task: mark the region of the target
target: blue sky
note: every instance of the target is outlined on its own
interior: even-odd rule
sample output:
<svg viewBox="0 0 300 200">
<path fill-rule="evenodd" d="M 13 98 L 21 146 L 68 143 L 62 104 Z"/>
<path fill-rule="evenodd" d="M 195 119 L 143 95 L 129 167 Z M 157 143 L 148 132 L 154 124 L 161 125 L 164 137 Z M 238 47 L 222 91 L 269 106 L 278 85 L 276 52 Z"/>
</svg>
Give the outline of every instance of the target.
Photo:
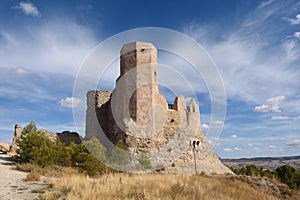
<svg viewBox="0 0 300 200">
<path fill-rule="evenodd" d="M 81 64 L 95 46 L 112 35 L 134 28 L 145 27 L 160 27 L 172 29 L 186 34 L 196 40 L 205 48 L 220 70 L 227 96 L 227 114 L 224 123 L 224 128 L 214 150 L 220 157 L 229 158 L 234 157 L 279 156 L 299 155 L 300 145 L 300 56 L 300 2 L 296 1 L 198 1 L 87 1 L 30 1 L 0 0 L 0 140 L 11 142 L 14 124 L 19 123 L 24 126 L 32 120 L 37 123 L 38 128 L 44 128 L 54 132 L 65 130 L 76 131 L 72 111 L 72 97 L 73 83 Z M 201 111 L 202 128 L 205 133 L 210 124 L 210 98 L 205 86 L 199 86 L 197 95 Z M 119 74 L 113 73 L 105 87 L 112 88 L 114 80 Z M 84 104 L 84 99 L 76 101 L 74 105 Z M 213 143 L 218 138 L 207 138 Z M 175 62 L 170 61 L 170 65 L 177 67 Z M 118 69 L 117 62 L 114 66 Z"/>
</svg>

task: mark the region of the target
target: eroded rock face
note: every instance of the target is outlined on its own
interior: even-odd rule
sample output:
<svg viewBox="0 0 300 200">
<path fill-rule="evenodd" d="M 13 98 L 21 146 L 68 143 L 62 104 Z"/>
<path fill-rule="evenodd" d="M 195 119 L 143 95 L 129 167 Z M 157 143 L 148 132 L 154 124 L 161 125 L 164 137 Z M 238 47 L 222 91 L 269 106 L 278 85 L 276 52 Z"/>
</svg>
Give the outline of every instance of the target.
<svg viewBox="0 0 300 200">
<path fill-rule="evenodd" d="M 80 144 L 82 142 L 81 138 L 77 132 L 64 131 L 61 133 L 57 133 L 57 136 L 60 138 L 61 142 L 65 144 L 65 146 L 69 146 L 72 142 L 76 144 Z"/>
<path fill-rule="evenodd" d="M 108 139 L 115 144 L 121 139 L 128 148 L 130 153 L 130 164 L 134 165 L 138 164 L 139 154 L 142 152 L 147 154 L 147 158 L 151 161 L 152 167 L 157 168 L 162 165 L 164 173 L 189 174 L 195 174 L 194 151 L 199 173 L 203 171 L 207 174 L 219 174 L 232 173 L 219 159 L 211 149 L 207 141 L 200 128 L 200 114 L 199 107 L 195 100 L 191 99 L 188 108 L 186 104 L 186 100 L 182 95 L 175 98 L 173 106 L 168 106 L 167 102 L 163 95 L 159 93 L 157 77 L 157 50 L 151 43 L 135 42 L 124 45 L 121 50 L 120 67 L 120 75 L 116 82 L 116 87 L 113 91 L 101 90 L 92 90 L 87 93 L 86 137 L 89 138 L 96 135 L 102 142 Z M 199 141 L 199 147 L 193 151 L 192 141 Z"/>
<path fill-rule="evenodd" d="M 9 152 L 10 148 L 10 144 L 6 142 L 0 142 L 0 151 L 5 152 L 5 153 Z"/>
</svg>

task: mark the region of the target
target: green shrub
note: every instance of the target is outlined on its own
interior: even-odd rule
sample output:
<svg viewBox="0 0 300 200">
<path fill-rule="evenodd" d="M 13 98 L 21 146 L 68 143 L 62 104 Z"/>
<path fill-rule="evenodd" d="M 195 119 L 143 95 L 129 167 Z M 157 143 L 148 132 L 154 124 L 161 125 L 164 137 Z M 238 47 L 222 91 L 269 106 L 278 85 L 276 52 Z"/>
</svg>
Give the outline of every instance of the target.
<svg viewBox="0 0 300 200">
<path fill-rule="evenodd" d="M 53 141 L 42 132 L 37 130 L 36 125 L 32 122 L 24 128 L 20 137 L 17 141 L 18 146 L 16 159 L 20 164 L 29 163 L 43 167 L 49 166 L 54 164 L 62 166 L 70 166 L 78 168 L 80 171 L 85 172 L 89 175 L 94 175 L 98 172 L 102 172 L 106 170 L 106 166 L 99 161 L 106 161 L 106 150 L 102 144 L 100 143 L 98 139 L 94 138 L 83 143 L 79 144 L 72 143 L 69 146 L 65 147 L 58 137 Z M 20 165 L 19 168 L 25 167 Z"/>
<path fill-rule="evenodd" d="M 127 149 L 122 140 L 119 140 L 117 144 L 116 143 L 116 147 L 112 149 L 110 160 L 111 164 L 115 165 L 116 166 L 121 167 L 124 171 L 124 167 L 129 163 L 129 154 L 126 149 Z"/>
<path fill-rule="evenodd" d="M 99 141 L 96 137 L 92 137 L 91 139 L 83 142 L 83 145 L 84 143 L 86 149 L 98 160 L 102 162 L 106 162 L 107 161 L 106 154 L 106 149 Z"/>
<path fill-rule="evenodd" d="M 279 167 L 274 171 L 269 170 L 265 170 L 262 168 L 258 168 L 254 165 L 248 165 L 250 166 L 234 169 L 232 167 L 233 172 L 238 175 L 242 175 L 257 176 L 266 177 L 273 180 L 276 179 L 286 184 L 292 189 L 300 189 L 300 171 L 296 172 L 295 168 L 292 167 L 288 165 L 284 165 Z"/>
<path fill-rule="evenodd" d="M 144 153 L 142 153 L 140 158 L 138 160 L 140 164 L 145 168 L 143 169 L 151 169 L 152 168 L 151 163 L 151 162 Z"/>
<path fill-rule="evenodd" d="M 94 138 L 92 138 L 92 139 L 88 141 L 84 141 L 84 143 L 80 144 L 71 143 L 71 145 L 67 147 L 65 147 L 66 154 L 71 163 L 71 166 L 78 168 L 81 172 L 84 172 L 91 176 L 96 174 L 98 172 L 103 173 L 107 169 L 105 165 L 98 160 L 105 161 L 106 161 L 106 150 L 103 146 L 99 141 L 98 139 Z M 89 149 L 94 154 L 92 154 L 87 150 Z"/>
<path fill-rule="evenodd" d="M 258 176 L 262 173 L 260 173 L 260 169 L 254 165 L 250 165 L 246 167 L 246 175 L 251 176 Z"/>
<path fill-rule="evenodd" d="M 284 165 L 279 167 L 275 170 L 277 176 L 280 181 L 286 184 L 291 188 L 294 189 L 299 188 L 299 185 L 297 185 L 297 180 L 295 180 L 296 174 L 296 170 L 292 167 L 288 165 Z"/>
<path fill-rule="evenodd" d="M 299 171 L 294 174 L 294 178 L 293 179 L 295 180 L 293 180 L 295 183 L 297 187 L 297 189 L 300 189 L 300 171 Z"/>
</svg>

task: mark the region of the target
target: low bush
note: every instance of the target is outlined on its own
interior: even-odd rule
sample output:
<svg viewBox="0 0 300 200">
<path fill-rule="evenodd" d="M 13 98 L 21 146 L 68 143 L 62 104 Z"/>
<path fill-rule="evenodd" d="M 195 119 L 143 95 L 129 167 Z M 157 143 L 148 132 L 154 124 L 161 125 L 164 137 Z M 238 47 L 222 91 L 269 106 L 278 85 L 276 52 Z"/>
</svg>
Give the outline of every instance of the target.
<svg viewBox="0 0 300 200">
<path fill-rule="evenodd" d="M 139 163 L 143 166 L 144 169 L 151 169 L 152 167 L 151 162 L 144 153 L 142 153 L 140 158 L 138 159 Z"/>
</svg>

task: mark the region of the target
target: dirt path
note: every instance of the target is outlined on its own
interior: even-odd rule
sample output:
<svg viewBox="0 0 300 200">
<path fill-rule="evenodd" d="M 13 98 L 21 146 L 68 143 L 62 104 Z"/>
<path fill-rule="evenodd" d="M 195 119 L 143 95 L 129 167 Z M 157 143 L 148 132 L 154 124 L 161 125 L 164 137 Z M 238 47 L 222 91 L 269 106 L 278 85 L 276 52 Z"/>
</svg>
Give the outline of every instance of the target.
<svg viewBox="0 0 300 200">
<path fill-rule="evenodd" d="M 47 185 L 43 179 L 40 181 L 30 182 L 26 182 L 23 180 L 27 177 L 26 176 L 27 173 L 19 171 L 12 169 L 15 163 L 10 160 L 10 157 L 0 152 L 0 200 L 29 200 L 38 199 L 40 189 L 47 187 Z"/>
</svg>

